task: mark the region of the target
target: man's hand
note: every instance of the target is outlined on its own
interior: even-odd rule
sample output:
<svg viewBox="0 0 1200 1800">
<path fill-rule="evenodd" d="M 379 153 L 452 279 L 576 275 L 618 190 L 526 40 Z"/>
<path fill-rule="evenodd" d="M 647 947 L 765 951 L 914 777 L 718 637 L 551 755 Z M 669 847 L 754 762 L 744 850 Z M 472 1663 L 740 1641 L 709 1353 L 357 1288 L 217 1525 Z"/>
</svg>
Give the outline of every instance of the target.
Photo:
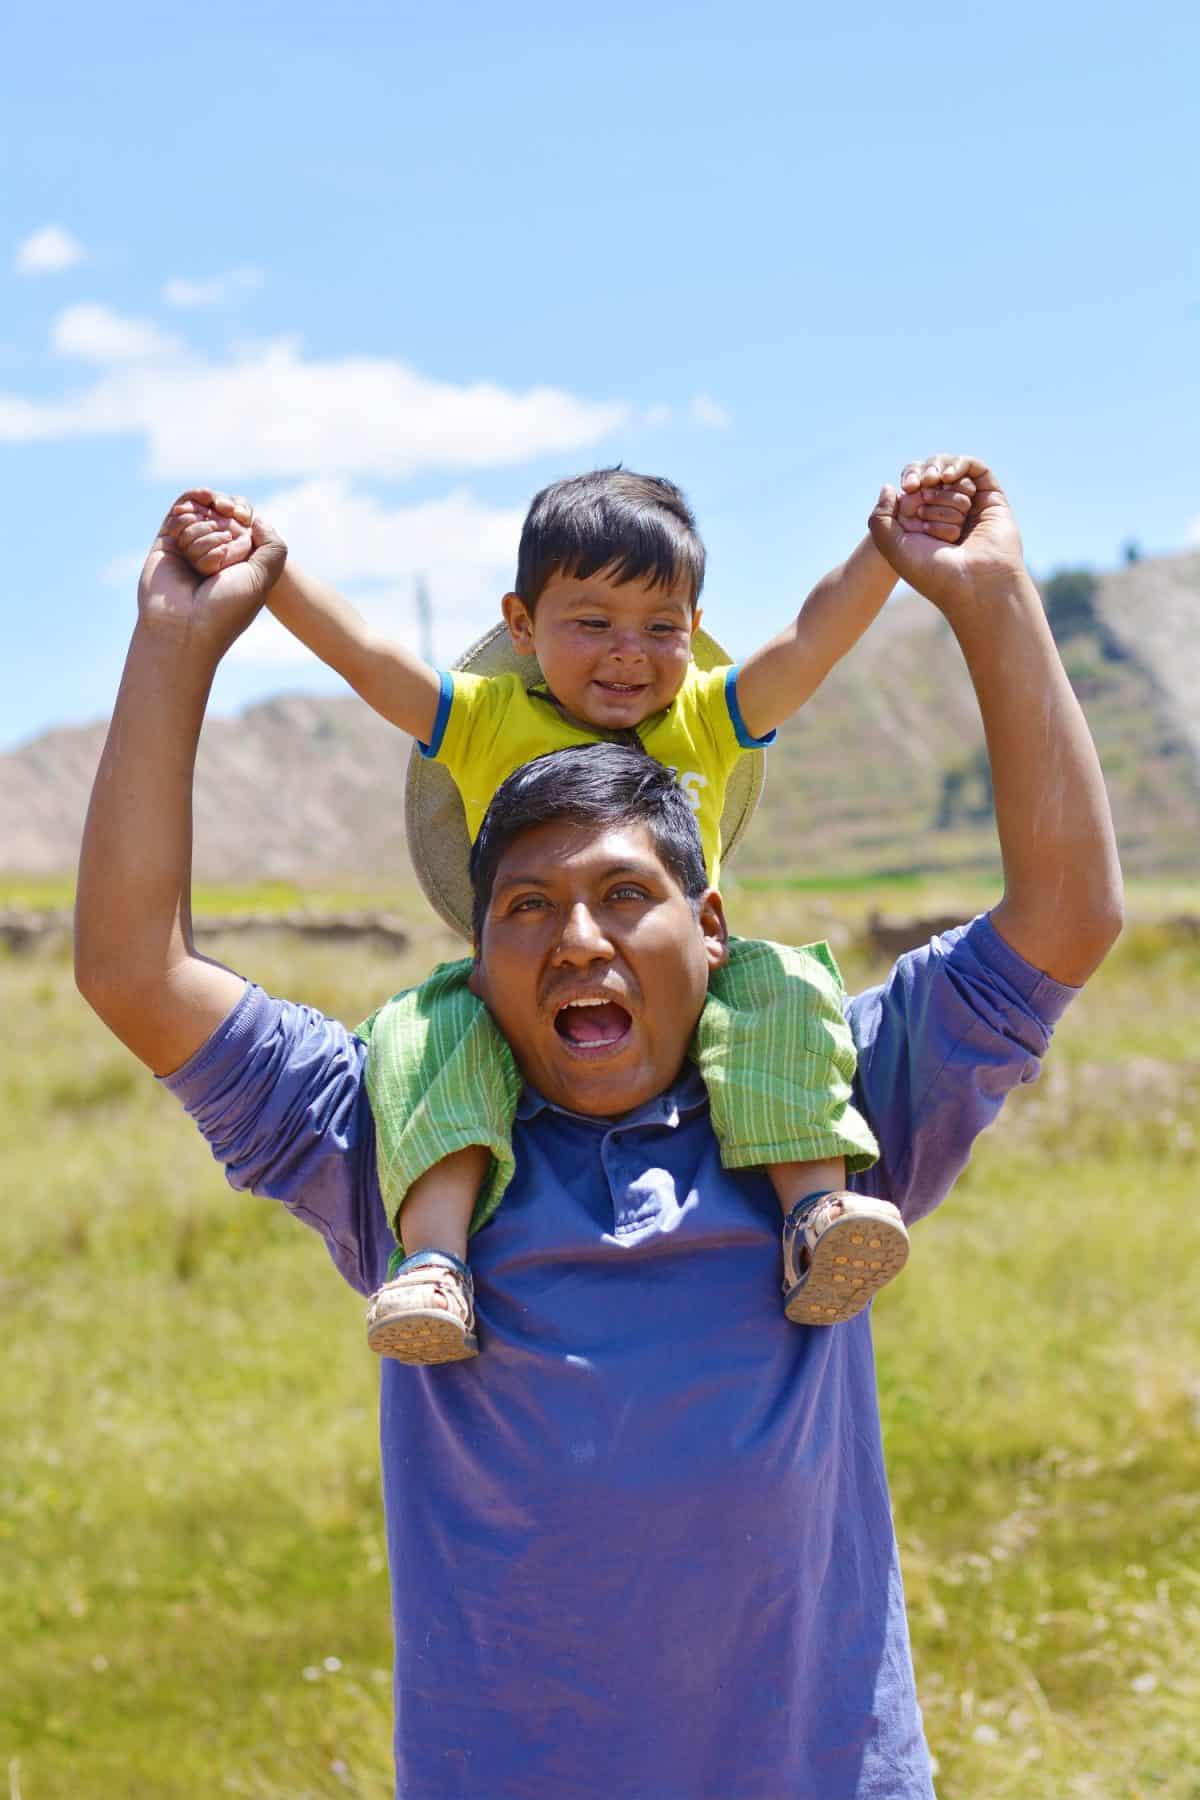
<svg viewBox="0 0 1200 1800">
<path fill-rule="evenodd" d="M 869 532 L 878 550 L 901 578 L 945 612 L 969 603 L 1023 569 L 1023 555 L 1019 531 L 1006 497 L 987 465 L 973 457 L 941 455 L 905 466 L 899 491 L 885 485 L 869 520 Z M 954 495 L 971 495 L 959 542 L 947 536 L 940 515 L 955 503 Z"/>
<path fill-rule="evenodd" d="M 170 508 L 143 567 L 138 592 L 139 613 L 144 623 L 155 630 L 173 632 L 210 644 L 218 656 L 247 628 L 284 569 L 288 549 L 277 532 L 254 514 L 247 503 L 204 489 L 188 492 Z"/>
</svg>

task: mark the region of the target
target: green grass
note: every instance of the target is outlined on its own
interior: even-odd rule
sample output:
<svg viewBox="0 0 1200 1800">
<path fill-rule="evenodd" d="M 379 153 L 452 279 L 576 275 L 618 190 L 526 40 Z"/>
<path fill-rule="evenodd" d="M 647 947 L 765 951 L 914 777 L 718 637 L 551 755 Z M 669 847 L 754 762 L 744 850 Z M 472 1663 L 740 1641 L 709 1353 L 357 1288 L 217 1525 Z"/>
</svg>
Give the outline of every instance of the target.
<svg viewBox="0 0 1200 1800">
<path fill-rule="evenodd" d="M 395 905 L 406 910 L 411 905 L 422 904 L 414 884 L 395 890 L 383 881 L 375 884 L 348 878 L 315 890 L 291 881 L 267 880 L 245 883 L 197 883 L 193 891 L 193 907 L 196 915 L 250 912 L 268 915 L 309 910 L 333 911 L 366 909 L 389 910 Z M 0 909 L 65 910 L 74 905 L 75 875 L 29 876 L 8 873 L 0 874 Z"/>
<path fill-rule="evenodd" d="M 376 1367 L 361 1342 L 361 1305 L 334 1275 L 319 1241 L 263 1202 L 230 1193 L 187 1119 L 90 1016 L 73 991 L 66 958 L 0 958 L 6 1029 L 0 1052 L 0 1290 L 6 1351 L 0 1393 L 0 1773 L 20 1800 L 389 1795 L 389 1625 L 376 1444 Z M 1200 1325 L 1193 1297 L 1200 1258 L 1200 1036 L 1195 1025 L 1200 953 L 1143 919 L 1067 1016 L 1042 1082 L 1016 1094 L 949 1203 L 916 1233 L 909 1270 L 876 1308 L 882 1407 L 919 1681 L 942 1800 L 1198 1800 L 1200 1765 Z M 432 938 L 399 961 L 373 949 L 305 948 L 277 935 L 222 946 L 270 987 L 354 1020 L 429 964 Z M 857 934 L 876 891 L 737 890 L 732 908 L 739 928 L 803 937 L 831 927 L 853 986 L 883 973 Z M 893 910 L 953 910 L 955 895 L 926 887 Z M 962 911 L 986 904 L 991 894 L 962 888 Z"/>
</svg>

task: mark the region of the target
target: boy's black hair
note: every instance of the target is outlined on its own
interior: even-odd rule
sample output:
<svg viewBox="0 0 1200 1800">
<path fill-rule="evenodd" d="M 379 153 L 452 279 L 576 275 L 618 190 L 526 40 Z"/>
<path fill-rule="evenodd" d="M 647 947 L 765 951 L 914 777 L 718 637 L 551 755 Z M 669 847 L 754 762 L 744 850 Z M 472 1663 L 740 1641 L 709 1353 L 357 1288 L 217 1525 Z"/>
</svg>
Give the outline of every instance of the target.
<svg viewBox="0 0 1200 1800">
<path fill-rule="evenodd" d="M 705 552 L 690 506 L 680 489 L 664 478 L 636 474 L 617 465 L 557 482 L 538 492 L 530 506 L 521 533 L 515 591 L 531 614 L 544 587 L 556 572 L 583 579 L 609 569 L 617 582 L 644 581 L 667 586 L 684 579 L 690 584 L 693 609 L 698 601 L 705 574 Z"/>
<path fill-rule="evenodd" d="M 471 850 L 470 875 L 473 892 L 473 932 L 478 945 L 501 859 L 523 832 L 552 821 L 564 820 L 601 829 L 632 823 L 645 825 L 664 864 L 694 905 L 710 886 L 694 813 L 669 770 L 642 750 L 607 741 L 549 752 L 516 769 L 496 790 Z"/>
</svg>

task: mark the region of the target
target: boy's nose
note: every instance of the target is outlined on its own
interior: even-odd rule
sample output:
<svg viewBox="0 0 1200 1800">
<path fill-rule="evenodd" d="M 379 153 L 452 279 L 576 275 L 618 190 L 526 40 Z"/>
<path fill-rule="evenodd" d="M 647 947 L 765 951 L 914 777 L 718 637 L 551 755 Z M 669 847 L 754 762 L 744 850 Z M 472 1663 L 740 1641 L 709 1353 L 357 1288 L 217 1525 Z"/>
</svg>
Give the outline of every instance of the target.
<svg viewBox="0 0 1200 1800">
<path fill-rule="evenodd" d="M 612 648 L 613 655 L 622 660 L 629 660 L 641 657 L 644 653 L 639 633 L 633 630 L 615 633 Z"/>
</svg>

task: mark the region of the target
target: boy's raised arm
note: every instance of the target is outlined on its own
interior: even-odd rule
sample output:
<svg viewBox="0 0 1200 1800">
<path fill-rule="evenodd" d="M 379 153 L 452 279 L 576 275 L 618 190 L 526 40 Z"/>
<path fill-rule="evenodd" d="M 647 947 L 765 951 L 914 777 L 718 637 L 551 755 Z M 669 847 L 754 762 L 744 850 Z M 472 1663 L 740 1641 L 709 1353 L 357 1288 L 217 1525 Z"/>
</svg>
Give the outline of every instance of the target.
<svg viewBox="0 0 1200 1800">
<path fill-rule="evenodd" d="M 266 601 L 270 612 L 326 665 L 334 670 L 382 717 L 422 742 L 431 742 L 441 693 L 440 673 L 403 645 L 375 633 L 356 609 L 331 587 L 300 571 L 290 560 Z M 248 553 L 252 510 L 246 500 L 208 489 L 195 489 L 180 497 L 168 516 L 176 546 L 199 573 L 210 574 L 232 566 Z"/>
<path fill-rule="evenodd" d="M 254 617 L 284 564 L 287 548 L 270 528 L 255 520 L 250 558 L 205 580 L 175 553 L 166 520 L 141 571 L 137 619 L 107 740 L 96 776 L 82 845 L 76 905 L 75 969 L 78 988 L 115 1035 L 159 1075 L 182 1066 L 232 1010 L 245 988 L 241 977 L 195 952 L 191 930 L 192 785 L 197 745 L 213 676 L 223 654 Z"/>
<path fill-rule="evenodd" d="M 896 574 L 867 535 L 844 563 L 826 574 L 811 591 L 794 623 L 743 662 L 737 676 L 737 704 L 750 735 L 761 738 L 784 722 L 806 702 L 877 617 L 896 583 Z M 915 481 L 904 479 L 899 503 L 908 528 L 950 543 L 957 538 L 972 499 L 969 480 L 957 486 L 943 482 L 940 469 L 954 459 L 932 458 Z"/>
<path fill-rule="evenodd" d="M 1004 877 L 1004 897 L 990 915 L 1001 935 L 1031 964 L 1066 985 L 1080 985 L 1098 966 L 1122 928 L 1122 882 L 1112 819 L 1099 761 L 1083 713 L 1067 679 L 1034 582 L 1025 568 L 1019 530 L 1006 497 L 987 466 L 973 458 L 958 458 L 947 473 L 970 478 L 977 490 L 960 544 L 947 544 L 906 528 L 897 491 L 884 487 L 869 522 L 872 538 L 897 574 L 939 608 L 956 634 L 978 697 L 988 748 Z"/>
</svg>

